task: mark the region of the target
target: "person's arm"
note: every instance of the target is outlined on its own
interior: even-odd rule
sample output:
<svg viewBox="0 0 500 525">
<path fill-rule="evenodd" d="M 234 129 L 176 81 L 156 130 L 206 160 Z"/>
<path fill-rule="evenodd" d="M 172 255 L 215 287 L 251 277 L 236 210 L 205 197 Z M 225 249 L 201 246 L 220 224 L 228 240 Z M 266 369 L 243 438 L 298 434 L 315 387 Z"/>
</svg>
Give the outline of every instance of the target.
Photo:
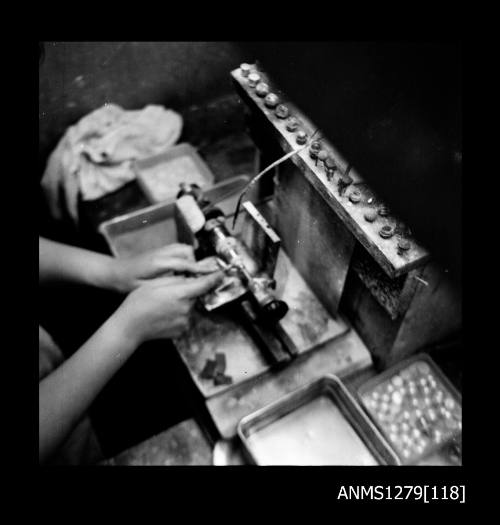
<svg viewBox="0 0 500 525">
<path fill-rule="evenodd" d="M 48 282 L 73 282 L 103 288 L 109 288 L 113 274 L 113 258 L 110 256 L 63 244 L 39 237 L 39 280 L 42 285 Z"/>
<path fill-rule="evenodd" d="M 39 237 L 39 280 L 41 284 L 59 282 L 72 282 L 125 293 L 129 292 L 146 281 L 166 273 L 192 273 L 196 274 L 209 273 L 219 270 L 212 257 L 203 261 L 195 262 L 193 250 L 191 246 L 176 243 L 132 257 L 121 259 L 72 246 L 66 245 Z"/>
<path fill-rule="evenodd" d="M 220 282 L 222 274 L 218 272 L 210 275 L 189 279 L 173 276 L 156 279 L 138 288 L 129 295 L 114 314 L 103 325 L 82 347 L 58 368 L 39 383 L 39 462 L 44 463 L 63 442 L 84 414 L 99 392 L 142 342 L 152 339 L 169 338 L 179 336 L 188 326 L 190 312 L 196 297 L 207 292 Z"/>
<path fill-rule="evenodd" d="M 39 383 L 39 463 L 44 463 L 64 441 L 82 417 L 99 392 L 135 350 L 137 344 L 133 339 L 125 337 L 125 333 L 120 327 L 116 318 L 112 316 L 81 348 L 59 367 Z"/>
</svg>

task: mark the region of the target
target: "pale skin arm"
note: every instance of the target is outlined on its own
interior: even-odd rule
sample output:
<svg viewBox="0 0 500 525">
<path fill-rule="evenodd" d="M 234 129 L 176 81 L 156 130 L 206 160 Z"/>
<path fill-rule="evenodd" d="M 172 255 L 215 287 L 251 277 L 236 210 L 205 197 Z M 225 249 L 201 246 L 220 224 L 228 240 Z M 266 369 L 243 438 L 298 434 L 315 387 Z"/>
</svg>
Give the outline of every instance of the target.
<svg viewBox="0 0 500 525">
<path fill-rule="evenodd" d="M 120 307 L 82 347 L 57 369 L 39 383 L 39 461 L 44 462 L 59 447 L 84 414 L 103 387 L 142 342 L 151 338 L 172 337 L 186 327 L 189 311 L 194 301 L 189 288 L 195 280 L 172 275 L 178 273 L 196 275 L 212 273 L 218 269 L 214 260 L 195 261 L 192 247 L 180 244 L 174 244 L 134 257 L 121 259 L 44 239 L 39 237 L 39 276 L 40 284 L 72 282 L 124 293 L 132 292 Z M 216 275 L 206 275 L 207 282 L 199 279 L 202 287 L 194 292 L 204 293 L 203 285 L 210 287 L 220 278 Z"/>
<path fill-rule="evenodd" d="M 132 292 L 118 309 L 82 347 L 58 368 L 39 383 L 39 462 L 44 463 L 63 442 L 84 414 L 103 387 L 125 362 L 141 343 L 148 340 L 174 337 L 180 335 L 188 326 L 189 314 L 196 297 L 209 291 L 221 281 L 222 273 L 218 272 L 196 278 L 166 277 L 153 280 Z"/>
<path fill-rule="evenodd" d="M 59 282 L 73 282 L 101 288 L 110 288 L 113 274 L 113 257 L 62 244 L 40 237 L 39 242 L 39 278 L 40 284 Z"/>
<path fill-rule="evenodd" d="M 111 317 L 101 327 L 81 348 L 59 367 L 39 383 L 39 463 L 44 463 L 63 442 L 85 413 L 99 392 L 135 350 L 136 342 L 132 339 L 127 339 L 117 323 L 115 317 Z"/>
<path fill-rule="evenodd" d="M 209 258 L 196 263 L 192 247 L 184 244 L 173 244 L 132 257 L 118 259 L 111 256 L 56 242 L 40 237 L 39 242 L 39 281 L 41 285 L 60 282 L 76 283 L 123 293 L 128 293 L 148 280 L 166 274 L 182 273 L 199 274 L 210 273 L 219 270 L 214 258 Z"/>
</svg>

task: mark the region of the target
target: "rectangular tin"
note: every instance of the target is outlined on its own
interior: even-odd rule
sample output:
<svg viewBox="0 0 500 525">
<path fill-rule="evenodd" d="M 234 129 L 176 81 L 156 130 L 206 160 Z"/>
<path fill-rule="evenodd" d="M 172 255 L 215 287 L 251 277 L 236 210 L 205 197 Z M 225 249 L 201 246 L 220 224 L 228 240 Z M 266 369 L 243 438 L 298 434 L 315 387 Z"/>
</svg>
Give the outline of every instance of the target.
<svg viewBox="0 0 500 525">
<path fill-rule="evenodd" d="M 367 403 L 367 398 L 375 389 L 414 364 L 419 362 L 427 364 L 431 371 L 433 376 L 437 379 L 457 404 L 461 406 L 462 400 L 461 395 L 455 387 L 436 364 L 431 357 L 424 353 L 420 353 L 403 360 L 374 377 L 361 385 L 357 392 L 361 405 L 370 417 L 380 431 L 395 450 L 402 464 L 418 464 L 424 459 L 434 455 L 439 455 L 440 450 L 445 450 L 453 441 L 461 438 L 461 431 L 457 431 L 451 434 L 449 438 L 438 444 L 428 447 L 421 455 L 405 459 L 398 451 L 396 444 L 392 442 L 388 433 L 384 428 L 376 413 Z"/>
<path fill-rule="evenodd" d="M 361 465 L 365 464 L 384 465 L 399 465 L 399 459 L 386 440 L 365 414 L 359 405 L 340 380 L 335 375 L 328 375 L 287 395 L 273 403 L 243 418 L 238 425 L 238 434 L 241 440 L 245 454 L 252 463 L 259 465 Z M 312 438 L 309 442 L 298 430 L 296 437 L 295 454 L 285 457 L 280 451 L 272 458 L 265 449 L 264 432 L 269 438 L 275 428 L 278 433 L 279 425 L 292 415 L 300 413 L 305 415 L 309 427 L 305 428 L 302 422 L 297 426 L 301 425 L 305 432 L 309 432 Z M 363 456 L 370 458 L 369 463 L 348 458 L 350 453 L 347 447 L 335 440 L 340 436 L 342 427 L 350 432 Z M 339 432 L 324 431 L 321 427 L 329 410 L 339 423 Z M 318 410 L 311 408 L 322 399 L 322 408 L 323 414 L 320 419 Z M 332 462 L 332 457 L 343 456 L 341 462 Z M 292 430 L 287 435 L 286 440 L 290 441 L 290 436 L 295 439 Z M 309 406 L 311 410 L 308 417 Z"/>
<path fill-rule="evenodd" d="M 214 175 L 193 146 L 187 143 L 182 143 L 169 148 L 163 153 L 135 161 L 134 168 L 139 185 L 148 198 L 152 203 L 171 202 L 175 199 L 180 182 L 197 184 L 202 190 L 214 184 Z M 173 166 L 174 162 L 178 163 L 184 163 L 183 175 L 179 179 Z"/>
<path fill-rule="evenodd" d="M 151 249 L 158 248 L 177 241 L 177 232 L 174 215 L 175 207 L 175 201 L 156 204 L 144 208 L 101 223 L 98 230 L 105 238 L 114 256 L 123 257 L 139 254 Z M 244 174 L 220 182 L 204 192 L 205 198 L 213 202 L 218 202 L 217 206 L 228 215 L 234 212 L 239 194 L 250 179 Z"/>
</svg>

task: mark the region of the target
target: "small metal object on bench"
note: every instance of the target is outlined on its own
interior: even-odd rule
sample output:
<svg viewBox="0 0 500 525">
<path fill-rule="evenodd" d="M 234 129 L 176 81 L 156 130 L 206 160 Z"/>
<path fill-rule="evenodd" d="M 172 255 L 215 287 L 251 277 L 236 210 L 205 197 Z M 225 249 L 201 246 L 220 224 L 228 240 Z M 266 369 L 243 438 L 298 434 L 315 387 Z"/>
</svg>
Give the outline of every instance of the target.
<svg viewBox="0 0 500 525">
<path fill-rule="evenodd" d="M 226 368 L 226 358 L 225 354 L 216 351 L 215 355 L 215 359 L 207 359 L 205 366 L 200 374 L 200 378 L 209 380 L 213 380 L 215 385 L 226 385 L 232 383 L 232 378 L 225 374 Z"/>
<path fill-rule="evenodd" d="M 269 93 L 270 89 L 268 85 L 269 84 L 263 83 L 265 82 L 260 82 L 260 83 L 256 85 L 255 91 L 258 97 L 264 97 Z"/>
<path fill-rule="evenodd" d="M 280 104 L 276 107 L 275 112 L 276 116 L 281 119 L 283 119 L 287 118 L 289 114 L 289 110 L 287 106 L 283 104 Z"/>
<path fill-rule="evenodd" d="M 274 93 L 270 93 L 265 97 L 264 102 L 265 106 L 269 108 L 274 108 L 279 104 L 280 100 L 278 96 Z"/>
</svg>

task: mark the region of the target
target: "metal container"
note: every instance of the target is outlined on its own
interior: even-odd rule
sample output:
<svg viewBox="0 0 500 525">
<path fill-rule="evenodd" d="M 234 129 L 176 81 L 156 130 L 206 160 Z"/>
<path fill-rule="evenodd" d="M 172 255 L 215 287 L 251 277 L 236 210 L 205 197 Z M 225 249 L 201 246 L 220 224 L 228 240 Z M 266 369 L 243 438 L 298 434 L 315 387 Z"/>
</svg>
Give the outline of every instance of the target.
<svg viewBox="0 0 500 525">
<path fill-rule="evenodd" d="M 139 254 L 151 249 L 158 248 L 177 241 L 177 231 L 174 217 L 175 201 L 152 205 L 104 222 L 99 227 L 99 231 L 105 238 L 113 254 L 118 257 L 124 257 Z M 206 190 L 204 194 L 206 199 L 217 204 L 221 210 L 229 215 L 234 212 L 239 194 L 248 182 L 250 177 L 244 175 L 239 175 L 223 181 Z"/>
<path fill-rule="evenodd" d="M 386 441 L 339 379 L 333 375 L 328 375 L 243 418 L 238 425 L 238 432 L 245 454 L 252 463 L 260 465 L 399 465 L 399 459 Z"/>
<path fill-rule="evenodd" d="M 419 354 L 400 362 L 362 385 L 357 391 L 361 404 L 377 426 L 391 444 L 403 464 L 424 464 L 423 459 L 441 455 L 451 455 L 446 451 L 452 447 L 454 456 L 461 455 L 461 395 L 430 357 L 426 354 Z M 448 459 L 442 458 L 435 464 L 445 464 Z"/>
<path fill-rule="evenodd" d="M 181 143 L 169 148 L 163 153 L 135 161 L 133 167 L 139 185 L 152 204 L 175 200 L 178 190 L 179 183 L 196 184 L 203 189 L 213 185 L 214 175 L 193 146 L 187 143 Z"/>
</svg>

